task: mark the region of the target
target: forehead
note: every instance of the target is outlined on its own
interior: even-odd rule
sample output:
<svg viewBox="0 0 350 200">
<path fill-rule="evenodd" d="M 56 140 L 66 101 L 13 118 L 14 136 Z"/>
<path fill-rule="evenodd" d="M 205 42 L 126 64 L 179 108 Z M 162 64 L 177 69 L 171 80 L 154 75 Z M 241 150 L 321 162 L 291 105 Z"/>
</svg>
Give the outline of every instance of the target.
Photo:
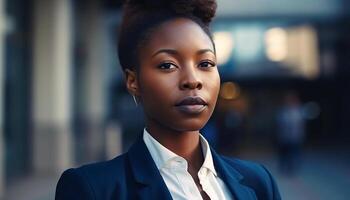
<svg viewBox="0 0 350 200">
<path fill-rule="evenodd" d="M 179 51 L 184 50 L 189 51 L 193 50 L 196 51 L 199 49 L 211 49 L 214 51 L 213 45 L 209 37 L 199 25 L 195 22 L 189 19 L 183 18 L 178 18 L 165 22 L 158 27 L 153 30 L 148 41 L 145 46 L 145 47 L 149 53 L 157 50 L 161 48 L 167 48 L 179 50 Z"/>
</svg>

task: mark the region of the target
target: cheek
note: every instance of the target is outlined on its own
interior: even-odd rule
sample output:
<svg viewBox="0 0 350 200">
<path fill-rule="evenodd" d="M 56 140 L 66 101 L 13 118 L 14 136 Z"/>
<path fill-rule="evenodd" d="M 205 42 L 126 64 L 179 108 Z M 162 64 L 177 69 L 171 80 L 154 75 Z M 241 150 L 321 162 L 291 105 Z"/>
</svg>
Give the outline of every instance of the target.
<svg viewBox="0 0 350 200">
<path fill-rule="evenodd" d="M 175 86 L 176 81 L 171 78 L 171 76 L 165 76 L 152 70 L 146 70 L 141 73 L 141 75 L 139 78 L 141 97 L 144 102 L 145 107 L 146 106 L 155 106 L 170 105 L 172 102 L 172 92 L 175 89 L 176 85 Z"/>
<path fill-rule="evenodd" d="M 220 87 L 220 77 L 218 72 L 214 73 L 212 73 L 211 76 L 208 76 L 206 81 L 208 90 L 208 92 L 210 96 L 211 101 L 215 104 L 219 93 Z"/>
</svg>

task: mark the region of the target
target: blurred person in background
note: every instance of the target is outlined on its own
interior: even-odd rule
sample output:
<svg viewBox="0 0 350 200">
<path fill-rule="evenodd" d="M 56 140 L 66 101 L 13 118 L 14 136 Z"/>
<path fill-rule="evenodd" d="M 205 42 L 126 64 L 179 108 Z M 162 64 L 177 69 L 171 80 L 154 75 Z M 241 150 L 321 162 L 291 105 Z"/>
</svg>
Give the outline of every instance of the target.
<svg viewBox="0 0 350 200">
<path fill-rule="evenodd" d="M 65 170 L 56 186 L 56 200 L 99 199 L 226 199 L 247 200 L 252 199 L 276 200 L 280 198 L 277 186 L 270 173 L 262 165 L 246 161 L 221 156 L 211 149 L 206 140 L 199 132 L 209 120 L 215 107 L 220 87 L 220 78 L 216 63 L 216 50 L 209 29 L 209 24 L 216 11 L 216 2 L 212 0 L 174 0 L 154 1 L 128 0 L 125 6 L 119 41 L 119 58 L 126 77 L 126 86 L 129 92 L 133 97 L 136 104 L 143 107 L 146 125 L 142 136 L 133 145 L 128 152 L 109 161 L 85 165 L 78 168 Z"/>
<path fill-rule="evenodd" d="M 280 170 L 283 174 L 290 175 L 294 175 L 297 171 L 301 161 L 301 155 L 302 145 L 304 141 L 305 129 L 305 123 L 303 115 L 302 107 L 297 93 L 293 92 L 289 92 L 284 96 L 283 104 L 280 109 L 277 118 L 277 123 L 278 133 L 277 138 L 278 142 L 279 162 L 279 166 Z"/>
</svg>

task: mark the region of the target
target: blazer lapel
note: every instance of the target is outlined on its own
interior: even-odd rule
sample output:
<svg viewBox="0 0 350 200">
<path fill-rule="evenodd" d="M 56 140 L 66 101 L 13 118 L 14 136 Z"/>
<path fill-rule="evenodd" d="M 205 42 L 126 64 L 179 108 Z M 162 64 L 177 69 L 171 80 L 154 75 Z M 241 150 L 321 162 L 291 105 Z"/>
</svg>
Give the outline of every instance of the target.
<svg viewBox="0 0 350 200">
<path fill-rule="evenodd" d="M 254 190 L 251 188 L 242 184 L 241 183 L 241 182 L 244 178 L 238 171 L 228 164 L 211 148 L 212 155 L 215 168 L 217 170 L 219 175 L 223 180 L 235 198 L 235 200 L 257 200 Z"/>
<path fill-rule="evenodd" d="M 132 147 L 128 152 L 128 156 L 132 171 L 136 182 L 141 186 L 138 191 L 138 199 L 158 199 L 171 200 L 172 198 L 170 193 L 149 152 L 141 136 Z"/>
</svg>

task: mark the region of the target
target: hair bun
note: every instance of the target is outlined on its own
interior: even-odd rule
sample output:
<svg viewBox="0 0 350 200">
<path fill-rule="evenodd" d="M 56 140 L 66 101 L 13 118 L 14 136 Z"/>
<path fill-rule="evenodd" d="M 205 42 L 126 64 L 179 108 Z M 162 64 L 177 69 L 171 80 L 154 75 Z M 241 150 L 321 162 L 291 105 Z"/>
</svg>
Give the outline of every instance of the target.
<svg viewBox="0 0 350 200">
<path fill-rule="evenodd" d="M 146 8 L 154 8 L 163 7 L 167 1 L 157 0 L 159 1 L 155 0 L 127 0 L 126 3 L 130 5 L 136 5 Z"/>
<path fill-rule="evenodd" d="M 126 4 L 133 6 L 139 6 L 143 9 L 148 10 L 169 10 L 175 12 L 176 14 L 192 16 L 198 17 L 203 23 L 208 24 L 210 23 L 212 19 L 215 15 L 217 6 L 216 0 L 127 0 Z"/>
</svg>

